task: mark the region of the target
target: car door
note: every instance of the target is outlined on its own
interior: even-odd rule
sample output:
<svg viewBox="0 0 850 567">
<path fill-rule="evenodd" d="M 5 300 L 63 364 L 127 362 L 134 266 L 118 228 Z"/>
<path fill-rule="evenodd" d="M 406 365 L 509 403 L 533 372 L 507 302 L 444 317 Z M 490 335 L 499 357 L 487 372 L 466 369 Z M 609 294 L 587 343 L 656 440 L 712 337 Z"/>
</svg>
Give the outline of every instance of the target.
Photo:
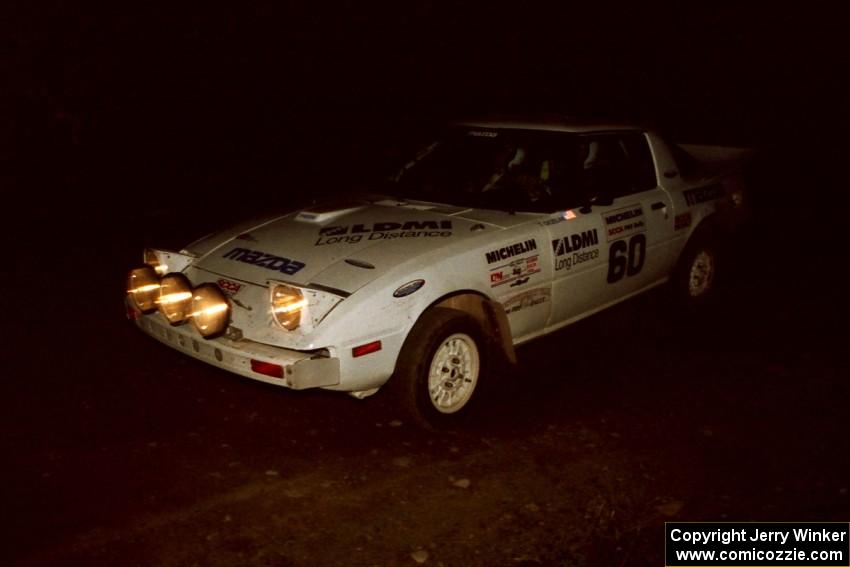
<svg viewBox="0 0 850 567">
<path fill-rule="evenodd" d="M 599 288 L 598 282 L 604 279 L 607 263 L 605 251 L 606 241 L 602 216 L 596 212 L 583 213 L 574 208 L 554 215 L 546 221 L 548 230 L 552 268 L 552 286 L 553 304 L 550 321 L 550 325 L 568 320 L 590 309 L 598 302 Z"/>
<path fill-rule="evenodd" d="M 653 161 L 645 135 L 641 132 L 630 131 L 580 136 L 581 154 L 579 181 L 586 205 L 577 209 L 566 211 L 564 222 L 553 222 L 549 226 L 553 255 L 553 308 L 550 324 L 558 324 L 598 309 L 647 287 L 664 277 L 668 265 L 673 226 L 670 196 L 658 185 Z"/>
</svg>

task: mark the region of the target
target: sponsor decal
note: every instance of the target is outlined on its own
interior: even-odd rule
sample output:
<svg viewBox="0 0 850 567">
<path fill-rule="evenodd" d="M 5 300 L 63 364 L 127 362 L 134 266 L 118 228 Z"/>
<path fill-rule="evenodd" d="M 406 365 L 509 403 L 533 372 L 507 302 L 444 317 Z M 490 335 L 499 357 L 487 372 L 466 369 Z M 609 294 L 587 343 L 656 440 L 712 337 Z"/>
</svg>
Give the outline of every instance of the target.
<svg viewBox="0 0 850 567">
<path fill-rule="evenodd" d="M 553 225 L 558 224 L 565 221 L 566 220 L 560 217 L 555 217 L 542 221 L 538 222 L 539 225 L 544 226 L 549 226 Z"/>
<path fill-rule="evenodd" d="M 538 288 L 522 292 L 522 293 L 515 295 L 503 302 L 505 313 L 509 315 L 516 312 L 542 304 L 549 300 L 551 292 L 548 288 Z"/>
<path fill-rule="evenodd" d="M 517 287 L 525 284 L 529 282 L 530 277 L 524 277 L 526 278 L 521 278 L 516 280 L 510 284 L 510 287 Z"/>
<path fill-rule="evenodd" d="M 721 198 L 724 194 L 723 186 L 716 184 L 703 187 L 684 191 L 683 193 L 688 206 L 692 206 L 701 203 Z"/>
<path fill-rule="evenodd" d="M 558 224 L 565 221 L 576 219 L 578 215 L 572 210 L 567 210 L 558 214 L 558 216 L 537 223 L 542 226 L 549 226 L 553 225 Z"/>
<path fill-rule="evenodd" d="M 573 267 L 584 262 L 595 259 L 599 257 L 599 251 L 598 246 L 599 242 L 597 229 L 591 229 L 560 238 L 552 240 L 553 255 L 555 256 L 555 271 L 569 270 Z"/>
<path fill-rule="evenodd" d="M 488 264 L 494 263 L 522 254 L 538 249 L 534 238 L 526 241 L 509 245 L 486 253 L 485 256 Z"/>
<path fill-rule="evenodd" d="M 225 294 L 230 296 L 234 295 L 240 291 L 242 287 L 242 284 L 228 280 L 222 278 L 222 279 L 217 280 L 217 284 Z"/>
<path fill-rule="evenodd" d="M 258 251 L 237 247 L 224 254 L 223 257 L 229 259 L 249 264 L 290 275 L 295 274 L 305 266 L 304 263 Z"/>
<path fill-rule="evenodd" d="M 320 235 L 329 236 L 334 236 L 339 235 L 346 234 L 348 230 L 348 226 L 333 226 L 329 227 L 325 227 L 320 230 Z"/>
<path fill-rule="evenodd" d="M 685 212 L 674 217 L 674 230 L 679 230 L 690 227 L 692 223 L 692 217 L 691 212 Z"/>
<path fill-rule="evenodd" d="M 645 232 L 644 212 L 640 204 L 636 204 L 603 214 L 603 218 L 608 242 L 629 236 L 638 233 Z"/>
<path fill-rule="evenodd" d="M 535 255 L 513 260 L 507 264 L 490 269 L 490 283 L 491 287 L 496 287 L 505 284 L 512 283 L 511 287 L 526 284 L 530 276 L 541 271 L 539 264 L 539 255 Z M 515 284 L 511 282 L 520 282 Z"/>
<path fill-rule="evenodd" d="M 466 136 L 477 137 L 483 137 L 494 138 L 498 136 L 498 133 L 494 131 L 468 131 Z"/>
<path fill-rule="evenodd" d="M 400 238 L 421 238 L 448 237 L 452 235 L 452 220 L 427 220 L 424 221 L 386 222 L 322 227 L 319 232 L 319 237 L 315 243 L 315 246 L 344 243 L 358 243 L 365 239 L 370 241 Z"/>
<path fill-rule="evenodd" d="M 396 222 L 380 222 L 369 225 L 360 224 L 356 224 L 349 226 L 336 226 L 324 227 L 320 229 L 320 235 L 360 234 L 365 233 L 397 231 L 424 230 L 452 230 L 452 224 L 451 220 L 429 221 L 407 221 L 402 223 Z"/>
</svg>

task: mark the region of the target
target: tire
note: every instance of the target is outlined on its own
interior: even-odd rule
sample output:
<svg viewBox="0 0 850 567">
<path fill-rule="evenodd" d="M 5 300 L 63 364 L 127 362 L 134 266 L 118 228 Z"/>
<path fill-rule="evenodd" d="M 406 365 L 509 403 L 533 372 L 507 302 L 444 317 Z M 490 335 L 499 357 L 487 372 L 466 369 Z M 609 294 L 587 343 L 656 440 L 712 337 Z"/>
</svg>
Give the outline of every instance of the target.
<svg viewBox="0 0 850 567">
<path fill-rule="evenodd" d="M 680 258 L 675 270 L 673 280 L 673 292 L 679 302 L 687 307 L 699 307 L 709 304 L 714 298 L 716 294 L 718 281 L 718 271 L 720 255 L 717 239 L 712 237 L 710 233 L 705 232 L 701 234 L 696 234 L 687 245 Z"/>
<path fill-rule="evenodd" d="M 481 396 L 481 377 L 486 374 L 488 358 L 487 345 L 479 324 L 469 315 L 459 310 L 437 307 L 428 310 L 421 316 L 409 334 L 402 348 L 390 385 L 409 417 L 427 428 L 439 429 L 453 425 L 467 415 Z"/>
</svg>

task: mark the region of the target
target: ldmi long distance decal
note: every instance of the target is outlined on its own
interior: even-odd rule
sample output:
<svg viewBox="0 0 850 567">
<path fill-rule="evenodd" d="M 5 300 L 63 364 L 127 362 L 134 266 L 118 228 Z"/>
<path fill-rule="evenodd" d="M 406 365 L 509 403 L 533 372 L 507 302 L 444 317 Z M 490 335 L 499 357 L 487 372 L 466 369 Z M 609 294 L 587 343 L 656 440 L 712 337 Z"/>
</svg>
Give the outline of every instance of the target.
<svg viewBox="0 0 850 567">
<path fill-rule="evenodd" d="M 570 270 L 575 266 L 584 262 L 598 258 L 599 254 L 598 246 L 599 242 L 598 233 L 597 229 L 591 229 L 552 240 L 553 255 L 555 256 L 555 271 Z"/>
<path fill-rule="evenodd" d="M 369 224 L 360 224 L 322 227 L 319 232 L 319 236 L 314 245 L 319 246 L 333 244 L 346 244 L 358 243 L 365 239 L 370 241 L 403 238 L 421 238 L 448 237 L 452 236 L 452 220 L 426 220 L 424 221 L 387 222 L 380 222 Z"/>
</svg>

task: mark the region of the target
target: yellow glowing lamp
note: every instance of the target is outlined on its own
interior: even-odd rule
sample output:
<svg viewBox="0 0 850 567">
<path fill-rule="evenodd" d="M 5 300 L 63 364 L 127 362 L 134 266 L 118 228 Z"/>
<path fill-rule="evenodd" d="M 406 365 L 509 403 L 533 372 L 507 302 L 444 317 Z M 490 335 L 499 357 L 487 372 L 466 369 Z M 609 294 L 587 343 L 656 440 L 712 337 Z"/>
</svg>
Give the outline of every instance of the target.
<svg viewBox="0 0 850 567">
<path fill-rule="evenodd" d="M 302 310 L 307 306 L 308 302 L 304 297 L 300 289 L 284 284 L 275 284 L 271 290 L 272 314 L 276 322 L 285 329 L 291 331 L 296 329 L 300 324 Z"/>
<path fill-rule="evenodd" d="M 146 313 L 155 310 L 157 307 L 156 301 L 160 294 L 160 281 L 154 269 L 150 266 L 146 266 L 131 270 L 128 275 L 127 284 L 127 292 L 132 302 L 138 310 Z"/>
<path fill-rule="evenodd" d="M 206 338 L 217 335 L 225 330 L 229 324 L 230 307 L 223 292 L 215 284 L 207 283 L 196 287 L 192 296 L 191 316 L 193 323 L 200 334 Z"/>
<path fill-rule="evenodd" d="M 186 321 L 191 315 L 192 299 L 193 297 L 191 285 L 188 280 L 183 274 L 177 273 L 172 273 L 163 277 L 161 281 L 159 297 L 156 302 L 161 313 L 170 323 L 175 325 Z"/>
</svg>

